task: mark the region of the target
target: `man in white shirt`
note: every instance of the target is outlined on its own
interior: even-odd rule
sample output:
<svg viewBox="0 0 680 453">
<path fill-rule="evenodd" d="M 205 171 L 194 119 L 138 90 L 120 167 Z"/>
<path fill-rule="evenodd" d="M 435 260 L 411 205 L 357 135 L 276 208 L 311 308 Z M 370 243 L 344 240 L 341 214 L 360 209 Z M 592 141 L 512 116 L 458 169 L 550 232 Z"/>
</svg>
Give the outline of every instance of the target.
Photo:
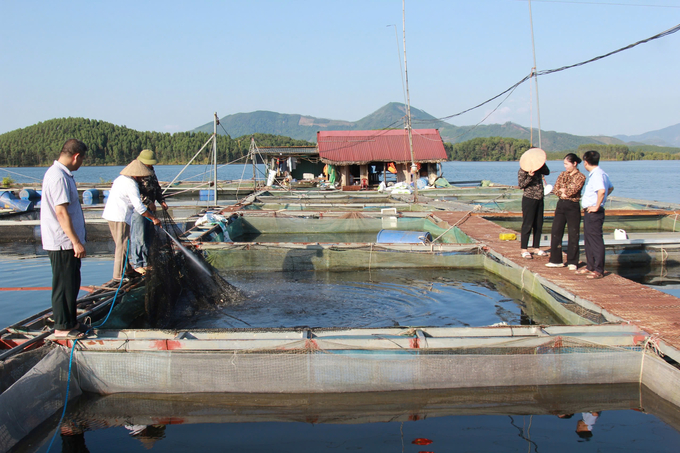
<svg viewBox="0 0 680 453">
<path fill-rule="evenodd" d="M 581 200 L 581 204 L 584 211 L 584 241 L 587 264 L 586 268 L 577 270 L 577 274 L 582 274 L 592 279 L 598 279 L 604 277 L 604 266 L 605 248 L 603 238 L 603 225 L 605 217 L 604 206 L 608 196 L 614 189 L 607 174 L 599 166 L 600 154 L 596 151 L 587 151 L 583 156 L 584 165 L 589 174 Z"/>
<path fill-rule="evenodd" d="M 151 175 L 153 173 L 144 164 L 135 159 L 119 173 L 122 175 L 115 179 L 109 194 L 102 217 L 107 220 L 115 245 L 113 280 L 121 280 L 126 272 L 130 273 L 134 272 L 128 260 L 128 242 L 130 235 L 130 228 L 133 210 L 142 216 L 153 221 L 154 225 L 158 226 L 162 223 L 151 213 L 141 199 L 137 180 Z"/>
<path fill-rule="evenodd" d="M 592 430 L 599 417 L 600 413 L 598 412 L 583 412 L 582 415 L 582 419 L 577 422 L 576 432 L 579 437 L 583 439 L 588 440 L 593 436 Z"/>
<path fill-rule="evenodd" d="M 80 339 L 86 337 L 87 327 L 77 322 L 77 310 L 76 303 L 81 281 L 81 259 L 86 257 L 85 243 L 86 239 L 85 222 L 74 178 L 72 173 L 80 168 L 88 148 L 83 142 L 75 139 L 69 139 L 64 144 L 58 158 L 46 172 L 43 180 L 40 216 L 41 238 L 43 249 L 47 251 L 52 269 L 52 305 L 55 333 L 56 338 Z"/>
</svg>

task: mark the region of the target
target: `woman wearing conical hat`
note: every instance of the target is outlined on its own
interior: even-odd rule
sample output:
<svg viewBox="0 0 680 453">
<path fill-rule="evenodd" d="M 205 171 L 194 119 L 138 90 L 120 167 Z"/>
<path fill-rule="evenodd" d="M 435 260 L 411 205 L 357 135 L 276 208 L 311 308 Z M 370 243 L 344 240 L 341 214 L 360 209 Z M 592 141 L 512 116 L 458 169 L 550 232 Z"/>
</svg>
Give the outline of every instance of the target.
<svg viewBox="0 0 680 453">
<path fill-rule="evenodd" d="M 540 249 L 540 240 L 542 231 L 544 207 L 544 195 L 543 176 L 549 175 L 550 171 L 546 164 L 546 154 L 541 148 L 531 148 L 520 157 L 520 169 L 518 173 L 518 185 L 524 191 L 522 199 L 521 255 L 525 258 L 532 259 L 532 253 L 528 250 L 529 237 L 533 234 L 533 253 L 538 256 L 548 256 L 546 252 Z"/>
<path fill-rule="evenodd" d="M 139 190 L 138 183 L 142 178 L 150 176 L 153 172 L 140 161 L 135 159 L 120 172 L 120 176 L 114 180 L 105 207 L 102 217 L 107 220 L 115 245 L 113 280 L 122 280 L 124 274 L 135 275 L 134 271 L 126 259 L 132 214 L 133 211 L 151 220 L 156 226 L 160 226 L 160 220 L 154 216 L 142 201 Z"/>
</svg>

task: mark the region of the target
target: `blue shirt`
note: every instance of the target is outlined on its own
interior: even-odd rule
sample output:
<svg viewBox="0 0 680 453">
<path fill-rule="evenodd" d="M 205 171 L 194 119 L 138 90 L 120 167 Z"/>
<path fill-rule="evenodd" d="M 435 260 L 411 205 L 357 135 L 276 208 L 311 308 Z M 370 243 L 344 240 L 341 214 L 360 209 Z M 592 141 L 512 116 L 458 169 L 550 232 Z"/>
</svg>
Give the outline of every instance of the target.
<svg viewBox="0 0 680 453">
<path fill-rule="evenodd" d="M 598 196 L 597 192 L 600 190 L 604 190 L 604 196 L 600 207 L 604 207 L 609 191 L 612 186 L 608 175 L 598 166 L 591 171 L 585 184 L 584 192 L 581 200 L 581 204 L 584 209 L 588 207 L 596 205 Z"/>
</svg>

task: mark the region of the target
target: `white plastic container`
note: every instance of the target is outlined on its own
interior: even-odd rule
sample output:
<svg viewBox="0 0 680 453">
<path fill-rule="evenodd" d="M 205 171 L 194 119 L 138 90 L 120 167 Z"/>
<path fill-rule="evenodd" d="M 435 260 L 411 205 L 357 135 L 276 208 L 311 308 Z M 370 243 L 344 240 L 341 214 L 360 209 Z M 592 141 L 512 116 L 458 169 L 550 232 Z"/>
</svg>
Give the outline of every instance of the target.
<svg viewBox="0 0 680 453">
<path fill-rule="evenodd" d="M 622 229 L 615 229 L 614 234 L 614 239 L 617 240 L 623 240 L 628 239 L 628 237 L 626 231 Z"/>
</svg>

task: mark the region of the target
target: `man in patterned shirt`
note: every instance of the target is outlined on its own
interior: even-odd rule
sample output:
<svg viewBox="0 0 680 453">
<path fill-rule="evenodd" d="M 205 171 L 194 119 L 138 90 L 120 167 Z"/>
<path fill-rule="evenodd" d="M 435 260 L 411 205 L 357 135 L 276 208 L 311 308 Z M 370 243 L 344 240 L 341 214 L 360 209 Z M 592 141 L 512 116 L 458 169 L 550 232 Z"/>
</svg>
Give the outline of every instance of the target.
<svg viewBox="0 0 680 453">
<path fill-rule="evenodd" d="M 150 244 L 152 243 L 155 231 L 152 223 L 145 219 L 136 212 L 133 212 L 131 227 L 131 240 L 130 261 L 134 269 L 138 272 L 142 274 L 146 272 L 148 264 L 148 253 Z M 142 150 L 137 159 L 151 170 L 152 174 L 140 180 L 138 183 L 140 194 L 142 201 L 152 213 L 156 211 L 156 202 L 158 202 L 164 210 L 168 209 L 162 190 L 159 184 L 153 167 L 157 162 L 154 150 Z"/>
</svg>

